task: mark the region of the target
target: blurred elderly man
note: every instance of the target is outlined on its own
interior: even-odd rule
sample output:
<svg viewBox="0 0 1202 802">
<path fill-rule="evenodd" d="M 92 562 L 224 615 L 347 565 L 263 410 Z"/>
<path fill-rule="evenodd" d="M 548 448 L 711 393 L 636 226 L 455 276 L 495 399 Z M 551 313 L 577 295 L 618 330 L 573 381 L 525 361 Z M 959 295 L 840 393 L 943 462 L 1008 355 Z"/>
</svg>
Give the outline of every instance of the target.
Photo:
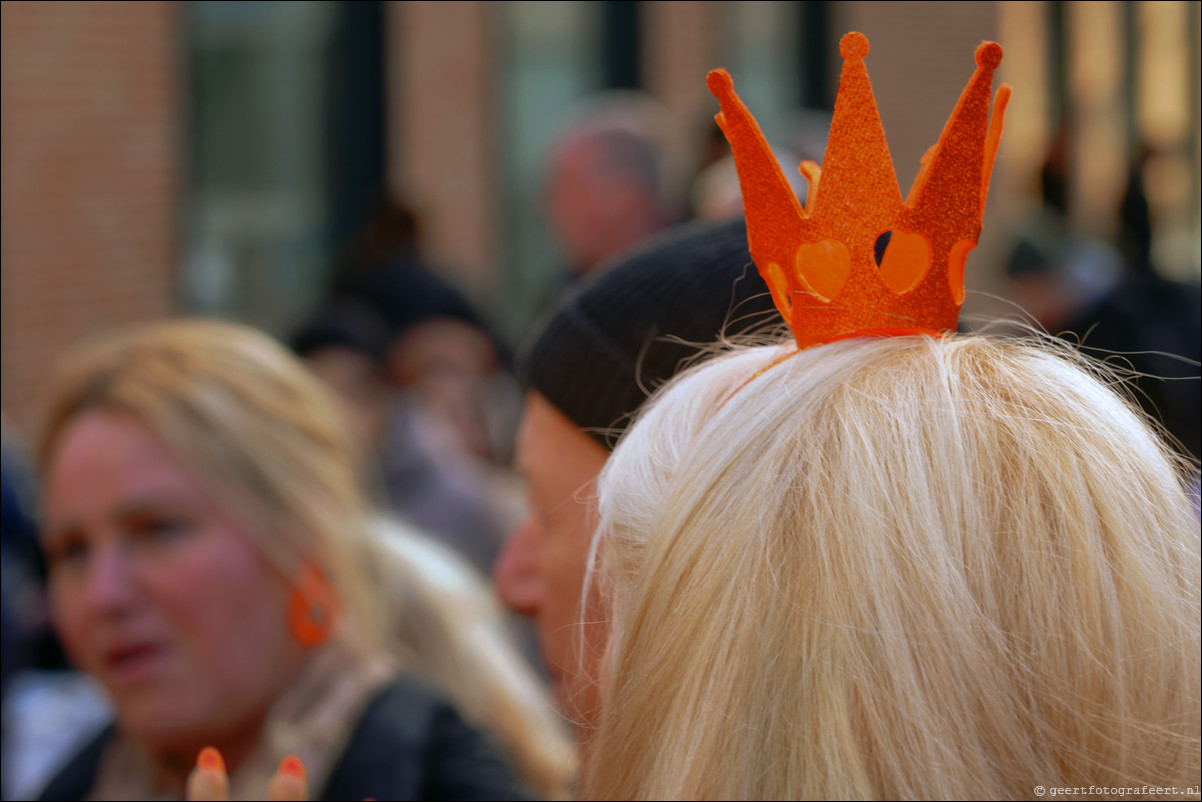
<svg viewBox="0 0 1202 802">
<path fill-rule="evenodd" d="M 752 264 L 742 220 L 706 227 L 691 227 L 666 236 L 618 263 L 568 298 L 521 356 L 520 373 L 526 387 L 526 407 L 517 440 L 517 465 L 526 477 L 531 516 L 510 537 L 493 572 L 497 590 L 508 607 L 534 620 L 542 656 L 559 702 L 585 742 L 598 713 L 594 659 L 603 649 L 603 629 L 580 622 L 598 620 L 582 593 L 595 517 L 593 485 L 625 424 L 645 398 L 720 334 L 733 335 L 782 324 L 765 286 Z"/>
<path fill-rule="evenodd" d="M 631 249 L 666 226 L 673 220 L 665 205 L 665 178 L 660 147 L 655 134 L 655 109 L 653 103 L 636 95 L 621 94 L 599 97 L 559 136 L 550 154 L 545 198 L 546 216 L 575 277 L 584 276 L 607 258 Z"/>
</svg>

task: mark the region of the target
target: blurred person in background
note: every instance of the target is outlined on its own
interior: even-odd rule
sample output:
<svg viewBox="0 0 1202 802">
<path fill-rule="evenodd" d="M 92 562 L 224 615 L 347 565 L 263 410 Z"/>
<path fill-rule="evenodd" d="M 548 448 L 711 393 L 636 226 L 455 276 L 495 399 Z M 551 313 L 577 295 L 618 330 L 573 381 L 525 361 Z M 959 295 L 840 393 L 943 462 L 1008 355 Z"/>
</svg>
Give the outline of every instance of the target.
<svg viewBox="0 0 1202 802">
<path fill-rule="evenodd" d="M 489 470 L 462 452 L 442 426 L 425 424 L 428 417 L 413 407 L 422 403 L 415 395 L 403 392 L 392 379 L 387 363 L 392 331 L 374 310 L 353 297 L 329 302 L 291 336 L 290 345 L 316 375 L 337 393 L 362 444 L 376 459 L 369 472 L 380 477 L 384 508 L 448 544 L 471 562 L 485 577 L 491 571 L 511 517 L 499 496 L 504 492 L 489 480 L 499 469 Z"/>
<path fill-rule="evenodd" d="M 667 233 L 579 287 L 548 320 L 520 357 L 519 373 L 526 387 L 526 406 L 517 441 L 517 466 L 526 478 L 530 517 L 511 534 L 494 572 L 494 584 L 506 605 L 534 621 L 544 664 L 566 717 L 575 724 L 582 745 L 587 745 L 599 712 L 592 663 L 603 649 L 602 634 L 583 589 L 596 512 L 594 484 L 624 426 L 641 402 L 722 332 L 734 335 L 781 324 L 765 285 L 752 266 L 742 220 L 715 225 L 692 225 Z"/>
<path fill-rule="evenodd" d="M 455 580 L 454 559 L 423 560 L 400 538 L 386 537 L 361 488 L 361 454 L 331 396 L 288 352 L 265 335 L 228 323 L 184 321 L 154 325 L 106 337 L 79 347 L 62 365 L 39 450 L 52 617 L 72 660 L 98 678 L 112 698 L 117 721 L 80 752 L 45 789 L 44 798 L 180 798 L 200 748 L 214 745 L 224 757 L 233 798 L 259 798 L 285 754 L 302 759 L 316 798 L 514 798 L 532 788 L 551 797 L 565 794 L 572 759 L 523 664 L 502 639 L 462 645 L 462 632 L 481 623 L 481 608 L 442 599 Z M 414 674 L 437 676 L 460 708 Z M 452 631 L 442 610 L 449 602 L 461 618 Z M 475 728 L 494 723 L 500 745 Z M 445 667 L 446 653 L 457 654 L 455 672 Z"/>
<path fill-rule="evenodd" d="M 29 470 L 23 439 L 4 415 L 2 470 L 0 474 L 0 501 L 2 505 L 2 530 L 0 534 L 0 602 L 3 614 L 3 682 L 0 713 L 0 758 L 4 762 L 0 792 L 5 799 L 25 798 L 35 792 L 60 763 L 109 720 L 111 710 L 94 680 L 72 668 L 52 627 L 46 597 L 46 564 L 38 544 L 38 527 L 32 513 L 36 506 L 33 477 Z"/>
<path fill-rule="evenodd" d="M 429 266 L 422 251 L 421 219 L 414 209 L 391 193 L 383 193 L 372 215 L 360 228 L 334 268 L 326 297 L 289 337 L 293 346 L 348 402 L 357 428 L 364 433 L 380 461 L 388 503 L 399 516 L 448 541 L 487 576 L 506 530 L 520 515 L 520 491 L 509 468 L 521 402 L 519 388 L 510 370 L 508 352 L 466 296 Z"/>
<path fill-rule="evenodd" d="M 0 652 L 0 698 L 6 701 L 12 680 L 24 670 L 37 664 L 41 641 L 49 634 L 50 626 L 45 606 L 44 591 L 45 568 L 37 543 L 37 528 L 30 511 L 30 484 L 24 463 L 10 443 L 10 427 L 6 416 L 3 423 L 3 448 L 0 468 L 0 550 L 3 581 L 0 585 L 0 601 L 3 613 L 2 620 L 3 648 Z"/>
<path fill-rule="evenodd" d="M 413 414 L 423 418 L 421 425 L 438 429 L 447 449 L 488 463 L 507 465 L 512 454 L 512 439 L 521 400 L 509 370 L 509 355 L 489 324 L 465 295 L 433 269 L 422 250 L 420 217 L 414 209 L 390 193 L 384 193 L 373 215 L 363 224 L 334 269 L 324 305 L 350 301 L 372 310 L 387 328 L 386 360 L 391 381 L 414 399 Z"/>
<path fill-rule="evenodd" d="M 657 109 L 650 99 L 634 93 L 612 93 L 592 98 L 574 120 L 556 138 L 549 156 L 544 201 L 546 218 L 566 260 L 570 282 L 587 275 L 607 259 L 634 247 L 678 219 L 666 202 L 665 164 L 656 132 Z"/>
<path fill-rule="evenodd" d="M 1005 269 L 1012 282 L 1012 297 L 1044 330 L 1080 344 L 1083 351 L 1122 369 L 1135 387 L 1142 407 L 1164 426 L 1174 447 L 1195 458 L 1202 456 L 1202 378 L 1198 372 L 1202 356 L 1202 294 L 1196 284 L 1190 285 L 1166 279 L 1155 266 L 1152 253 L 1154 222 L 1144 187 L 1143 172 L 1155 153 L 1145 146 L 1136 152 L 1117 212 L 1117 246 L 1079 235 L 1070 224 L 1069 134 L 1063 124 L 1052 142 L 1040 175 L 1041 207 L 1020 233 Z"/>
<path fill-rule="evenodd" d="M 23 462 L 10 444 L 9 422 L 6 415 L 3 424 L 3 450 L 0 454 L 0 553 L 4 556 L 0 568 L 3 572 L 2 592 L 3 612 L 3 645 L 0 676 L 0 697 L 6 696 L 12 678 L 23 669 L 36 663 L 37 642 L 49 628 L 41 586 L 44 579 L 44 568 L 37 545 L 37 527 L 29 511 L 30 498 L 28 477 Z"/>
</svg>

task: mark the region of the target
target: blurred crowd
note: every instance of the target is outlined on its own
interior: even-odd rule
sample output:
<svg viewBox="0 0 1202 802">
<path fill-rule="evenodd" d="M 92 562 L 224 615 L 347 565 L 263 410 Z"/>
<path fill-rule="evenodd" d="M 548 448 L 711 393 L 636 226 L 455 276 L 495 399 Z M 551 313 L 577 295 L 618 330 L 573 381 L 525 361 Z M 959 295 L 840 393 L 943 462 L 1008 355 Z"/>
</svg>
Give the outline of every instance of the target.
<svg viewBox="0 0 1202 802">
<path fill-rule="evenodd" d="M 652 100 L 628 96 L 599 98 L 555 142 L 546 156 L 544 216 L 560 247 L 563 268 L 544 300 L 542 317 L 521 342 L 509 342 L 423 249 L 421 214 L 403 198 L 386 194 L 333 265 L 321 302 L 280 339 L 230 322 L 170 321 L 95 337 L 57 365 L 40 432 L 18 432 L 5 420 L 3 464 L 3 798 L 180 798 L 202 746 L 218 746 L 234 798 L 259 798 L 285 754 L 301 757 L 315 798 L 554 798 L 628 791 L 636 786 L 594 774 L 577 786 L 579 763 L 601 721 L 600 688 L 580 655 L 604 653 L 606 635 L 593 627 L 615 613 L 586 575 L 595 562 L 596 482 L 639 404 L 715 341 L 780 329 L 780 320 L 748 254 L 737 172 L 720 130 L 708 130 L 685 197 L 670 198 Z M 1153 219 L 1142 180 L 1151 149 L 1134 156 L 1111 243 L 1072 230 L 1064 137 L 1057 136 L 1041 172 L 1038 209 L 1014 236 L 1003 266 L 1023 322 L 1111 365 L 1115 382 L 1145 411 L 1172 457 L 1192 471 L 1195 517 L 1200 444 L 1202 301 L 1198 288 L 1164 278 L 1152 256 Z M 808 120 L 776 156 L 790 178 L 803 158 L 821 162 L 822 120 Z M 627 758 L 609 722 L 601 754 L 611 767 Z M 648 700 L 638 689 L 623 688 L 623 699 Z"/>
</svg>

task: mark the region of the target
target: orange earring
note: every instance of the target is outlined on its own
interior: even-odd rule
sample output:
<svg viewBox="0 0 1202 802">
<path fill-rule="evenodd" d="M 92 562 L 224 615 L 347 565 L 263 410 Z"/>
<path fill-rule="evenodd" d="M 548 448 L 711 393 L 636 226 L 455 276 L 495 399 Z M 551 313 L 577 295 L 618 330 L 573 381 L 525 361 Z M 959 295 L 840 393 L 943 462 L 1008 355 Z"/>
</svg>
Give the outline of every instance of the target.
<svg viewBox="0 0 1202 802">
<path fill-rule="evenodd" d="M 290 630 L 295 640 L 304 648 L 313 648 L 325 642 L 331 635 L 341 610 L 340 600 L 329 582 L 312 564 L 306 563 L 299 571 L 290 604 Z"/>
</svg>

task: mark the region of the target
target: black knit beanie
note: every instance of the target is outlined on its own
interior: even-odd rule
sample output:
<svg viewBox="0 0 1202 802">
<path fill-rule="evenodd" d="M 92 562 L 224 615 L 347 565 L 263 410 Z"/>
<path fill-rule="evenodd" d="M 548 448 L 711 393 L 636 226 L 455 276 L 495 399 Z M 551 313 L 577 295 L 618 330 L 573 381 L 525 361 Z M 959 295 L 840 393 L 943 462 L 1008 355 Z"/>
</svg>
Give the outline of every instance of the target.
<svg viewBox="0 0 1202 802">
<path fill-rule="evenodd" d="M 714 342 L 721 334 L 732 335 L 783 324 L 748 251 L 745 223 L 739 220 L 716 225 L 692 225 L 679 228 L 613 264 L 579 289 L 558 308 L 519 357 L 519 375 L 526 387 L 538 391 L 568 418 L 610 450 L 631 417 L 647 396 L 674 375 L 701 347 Z"/>
</svg>

